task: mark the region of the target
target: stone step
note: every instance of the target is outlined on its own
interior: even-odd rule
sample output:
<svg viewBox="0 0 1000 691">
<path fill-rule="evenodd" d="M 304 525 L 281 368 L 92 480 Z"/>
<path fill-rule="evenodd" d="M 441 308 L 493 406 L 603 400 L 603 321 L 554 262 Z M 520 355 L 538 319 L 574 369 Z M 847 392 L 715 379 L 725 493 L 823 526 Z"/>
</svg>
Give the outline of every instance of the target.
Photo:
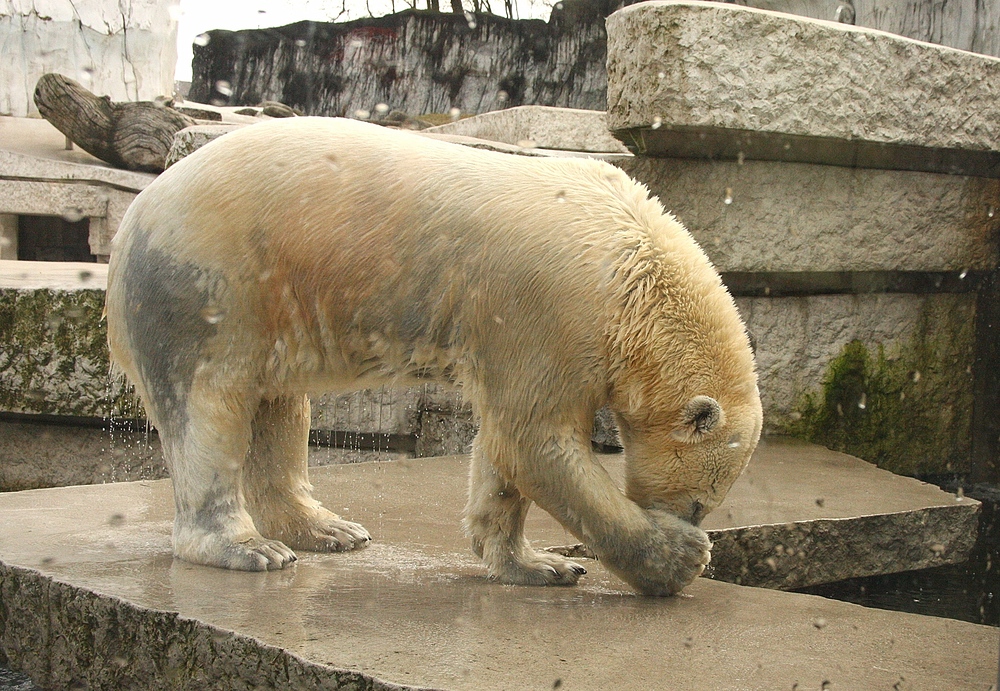
<svg viewBox="0 0 1000 691">
<path fill-rule="evenodd" d="M 234 688 L 246 685 L 306 690 L 353 684 L 350 688 L 439 688 L 450 689 L 564 687 L 578 689 L 637 688 L 712 689 L 841 688 L 890 688 L 899 682 L 920 689 L 986 688 L 995 678 L 997 629 L 963 622 L 876 610 L 810 596 L 700 579 L 674 599 L 636 597 L 594 560 L 582 560 L 589 571 L 578 586 L 567 588 L 504 587 L 487 581 L 460 528 L 468 459 L 452 457 L 322 468 L 311 472 L 317 497 L 329 507 L 367 525 L 376 540 L 367 550 L 340 554 L 300 553 L 295 568 L 271 573 L 238 573 L 187 564 L 169 555 L 173 505 L 169 480 L 0 493 L 0 656 L 44 686 L 66 688 L 81 682 L 91 688 Z M 864 572 L 874 562 L 904 568 L 961 559 L 973 532 L 978 503 L 873 468 L 862 462 L 806 444 L 763 444 L 724 505 L 705 521 L 716 539 L 715 576 L 744 574 L 729 558 L 741 551 L 748 559 L 745 577 L 780 578 L 783 586 Z M 537 546 L 564 545 L 573 540 L 549 516 L 532 508 L 527 534 Z M 615 474 L 620 458 L 604 457 Z"/>
<path fill-rule="evenodd" d="M 1000 109 L 994 87 L 1000 77 L 1000 59 L 918 41 L 880 31 L 722 3 L 661 1 L 628 6 L 607 18 L 609 127 L 634 150 L 648 155 L 681 157 L 773 160 L 954 173 L 991 177 L 1000 177 Z"/>
</svg>

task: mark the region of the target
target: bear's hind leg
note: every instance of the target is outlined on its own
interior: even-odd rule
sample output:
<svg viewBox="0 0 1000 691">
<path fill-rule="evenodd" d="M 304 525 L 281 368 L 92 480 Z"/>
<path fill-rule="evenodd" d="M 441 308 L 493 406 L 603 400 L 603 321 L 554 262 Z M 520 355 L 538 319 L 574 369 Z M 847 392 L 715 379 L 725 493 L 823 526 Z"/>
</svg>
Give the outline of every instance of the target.
<svg viewBox="0 0 1000 691">
<path fill-rule="evenodd" d="M 265 535 L 283 541 L 294 548 L 310 551 L 345 551 L 366 545 L 372 538 L 360 524 L 347 521 L 324 508 L 312 496 L 312 487 L 308 479 L 308 439 L 310 418 L 308 397 L 301 395 L 280 397 L 260 402 L 252 426 L 252 439 L 246 461 L 243 486 L 249 510 L 259 530 Z"/>
<path fill-rule="evenodd" d="M 247 409 L 251 397 L 245 391 L 227 389 L 206 378 L 196 379 L 188 393 L 184 415 L 170 415 L 160 420 L 160 432 L 173 483 L 176 513 L 174 528 L 174 553 L 178 557 L 194 563 L 238 570 L 257 571 L 281 569 L 295 560 L 295 554 L 283 543 L 261 537 L 246 509 L 241 488 L 241 478 L 250 436 L 250 414 Z"/>
<path fill-rule="evenodd" d="M 472 538 L 474 550 L 487 566 L 489 578 L 506 584 L 527 585 L 573 585 L 586 570 L 579 564 L 556 554 L 534 550 L 524 536 L 524 523 L 531 501 L 521 495 L 515 486 L 505 480 L 490 461 L 486 452 L 485 421 L 473 445 L 469 498 L 465 513 L 465 526 Z"/>
</svg>

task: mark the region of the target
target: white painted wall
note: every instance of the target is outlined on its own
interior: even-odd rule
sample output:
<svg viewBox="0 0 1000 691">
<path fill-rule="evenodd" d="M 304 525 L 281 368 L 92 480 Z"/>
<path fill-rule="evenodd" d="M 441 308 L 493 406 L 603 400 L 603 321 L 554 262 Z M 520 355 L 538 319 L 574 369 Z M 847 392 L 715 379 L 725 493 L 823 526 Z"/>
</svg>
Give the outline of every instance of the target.
<svg viewBox="0 0 1000 691">
<path fill-rule="evenodd" d="M 47 72 L 57 72 L 73 78 L 98 95 L 109 95 L 113 101 L 152 100 L 158 96 L 170 96 L 173 92 L 179 0 L 0 0 L 0 114 L 17 116 L 38 115 L 32 99 L 37 78 Z"/>
</svg>

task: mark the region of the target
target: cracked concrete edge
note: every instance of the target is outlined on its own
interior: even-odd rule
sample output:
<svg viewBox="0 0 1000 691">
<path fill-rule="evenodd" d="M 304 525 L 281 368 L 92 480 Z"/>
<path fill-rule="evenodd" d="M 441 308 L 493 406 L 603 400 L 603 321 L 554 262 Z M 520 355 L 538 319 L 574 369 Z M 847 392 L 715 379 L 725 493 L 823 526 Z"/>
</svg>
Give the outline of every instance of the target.
<svg viewBox="0 0 1000 691">
<path fill-rule="evenodd" d="M 426 687 L 404 686 L 386 682 L 365 674 L 311 662 L 287 651 L 246 636 L 168 612 L 146 609 L 122 600 L 64 583 L 33 570 L 0 563 L 0 662 L 24 673 L 43 688 L 86 688 L 92 691 L 156 688 L 160 690 L 211 688 L 219 691 L 276 688 L 300 691 L 421 691 Z"/>
<path fill-rule="evenodd" d="M 707 531 L 713 543 L 712 561 L 704 577 L 740 585 L 785 590 L 834 582 L 847 579 L 929 568 L 966 562 L 975 544 L 981 505 L 977 502 L 953 507 L 930 507 L 917 511 L 873 515 L 854 518 L 825 519 L 769 525 L 760 525 Z M 597 558 L 585 544 L 550 547 L 546 550 L 574 558 Z M 914 522 L 922 524 L 920 535 L 932 534 L 931 540 L 921 539 L 919 543 L 908 539 Z"/>
<path fill-rule="evenodd" d="M 938 506 L 916 511 L 865 516 L 847 519 L 827 519 L 709 531 L 713 546 L 710 578 L 738 584 L 786 590 L 853 578 L 929 568 L 966 561 L 975 544 L 980 507 L 978 503 L 952 507 Z M 909 539 L 914 523 L 920 523 L 920 540 Z"/>
</svg>

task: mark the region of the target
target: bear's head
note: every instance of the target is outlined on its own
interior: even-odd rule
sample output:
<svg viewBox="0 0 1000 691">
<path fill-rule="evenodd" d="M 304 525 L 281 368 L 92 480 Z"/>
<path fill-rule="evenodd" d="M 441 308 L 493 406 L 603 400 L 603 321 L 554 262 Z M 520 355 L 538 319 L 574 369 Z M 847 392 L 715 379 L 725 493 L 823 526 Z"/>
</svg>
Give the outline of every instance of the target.
<svg viewBox="0 0 1000 691">
<path fill-rule="evenodd" d="M 665 511 L 696 525 L 723 501 L 732 485 L 746 466 L 759 440 L 762 427 L 762 409 L 756 381 L 747 381 L 723 391 L 672 396 L 673 404 L 628 406 L 616 412 L 626 456 L 626 495 L 644 509 Z"/>
</svg>

